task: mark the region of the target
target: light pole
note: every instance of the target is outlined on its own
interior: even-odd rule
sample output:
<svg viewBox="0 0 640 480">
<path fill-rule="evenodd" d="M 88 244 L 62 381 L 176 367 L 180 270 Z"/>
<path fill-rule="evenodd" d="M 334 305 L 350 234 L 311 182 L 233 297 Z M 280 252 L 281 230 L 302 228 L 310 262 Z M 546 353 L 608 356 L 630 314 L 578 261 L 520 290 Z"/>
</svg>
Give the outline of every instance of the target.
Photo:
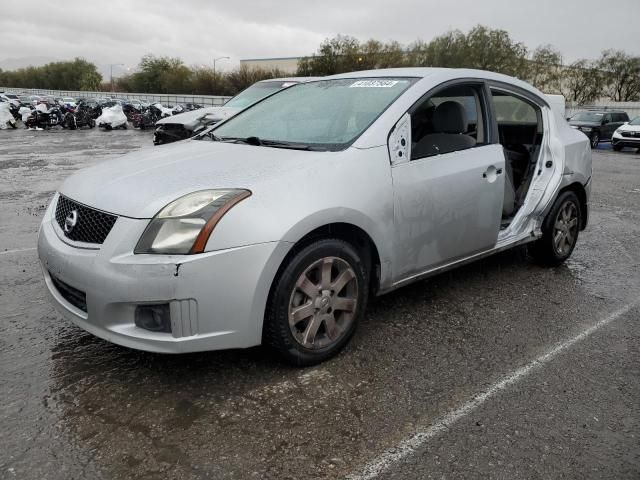
<svg viewBox="0 0 640 480">
<path fill-rule="evenodd" d="M 221 56 L 223 57 L 218 57 L 213 59 L 213 93 L 215 96 L 216 84 L 216 62 L 219 60 L 226 59 L 230 59 L 230 57 L 228 56 Z"/>
<path fill-rule="evenodd" d="M 124 64 L 110 64 L 110 76 L 111 92 L 115 91 L 114 90 L 113 79 L 113 66 L 124 66 Z"/>
</svg>

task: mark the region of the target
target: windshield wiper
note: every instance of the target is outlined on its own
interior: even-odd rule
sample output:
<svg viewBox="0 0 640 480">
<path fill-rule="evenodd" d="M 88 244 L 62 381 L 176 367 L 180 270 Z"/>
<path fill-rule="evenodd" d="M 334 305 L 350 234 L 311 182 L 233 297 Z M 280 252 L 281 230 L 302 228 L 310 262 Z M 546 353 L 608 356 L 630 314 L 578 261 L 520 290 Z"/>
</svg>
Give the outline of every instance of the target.
<svg viewBox="0 0 640 480">
<path fill-rule="evenodd" d="M 312 150 L 312 148 L 308 145 L 300 143 L 281 141 L 264 139 L 254 136 L 243 138 L 238 138 L 224 137 L 224 140 L 231 140 L 255 146 L 266 146 L 268 147 L 279 148 L 301 150 Z"/>
<path fill-rule="evenodd" d="M 197 139 L 206 137 L 213 141 L 223 141 L 224 139 L 220 137 L 219 137 L 212 132 L 214 131 L 207 131 L 209 132 L 204 132 L 200 134 L 195 138 Z"/>
<path fill-rule="evenodd" d="M 308 145 L 300 143 L 261 139 L 255 136 L 243 137 L 220 137 L 214 134 L 212 131 L 202 134 L 214 141 L 237 143 L 242 143 L 254 146 L 265 146 L 274 148 L 278 148 L 300 150 L 310 151 L 311 150 L 319 150 Z"/>
</svg>

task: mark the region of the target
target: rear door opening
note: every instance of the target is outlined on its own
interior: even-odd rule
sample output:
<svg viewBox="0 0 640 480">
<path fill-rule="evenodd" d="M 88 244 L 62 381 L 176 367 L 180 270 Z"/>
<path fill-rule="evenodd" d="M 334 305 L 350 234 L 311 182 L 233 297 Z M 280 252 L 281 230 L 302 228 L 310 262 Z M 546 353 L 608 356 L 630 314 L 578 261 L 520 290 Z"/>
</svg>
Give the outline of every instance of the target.
<svg viewBox="0 0 640 480">
<path fill-rule="evenodd" d="M 539 106 L 513 93 L 493 88 L 491 90 L 494 109 L 499 135 L 499 143 L 504 147 L 505 161 L 505 189 L 501 225 L 501 229 L 505 229 L 511 222 L 523 204 L 534 174 L 540 153 L 543 136 L 542 112 Z"/>
</svg>

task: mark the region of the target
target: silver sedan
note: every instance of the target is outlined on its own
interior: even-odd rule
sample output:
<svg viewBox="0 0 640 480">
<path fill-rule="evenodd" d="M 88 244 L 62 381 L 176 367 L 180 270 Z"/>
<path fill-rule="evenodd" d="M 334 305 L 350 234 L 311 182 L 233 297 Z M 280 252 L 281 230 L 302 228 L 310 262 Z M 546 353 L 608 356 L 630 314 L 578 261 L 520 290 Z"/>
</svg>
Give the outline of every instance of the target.
<svg viewBox="0 0 640 480">
<path fill-rule="evenodd" d="M 81 171 L 66 180 L 47 209 L 39 233 L 38 248 L 47 288 L 60 311 L 77 325 L 106 340 L 132 348 L 171 353 L 248 347 L 266 343 L 295 365 L 312 365 L 336 354 L 351 338 L 371 296 L 384 294 L 409 283 L 514 246 L 528 243 L 533 257 L 545 265 L 558 265 L 570 256 L 587 221 L 591 176 L 591 152 L 587 138 L 554 114 L 544 94 L 518 79 L 488 72 L 459 69 L 412 68 L 369 71 L 338 75 L 284 89 L 188 141 L 140 151 Z"/>
</svg>

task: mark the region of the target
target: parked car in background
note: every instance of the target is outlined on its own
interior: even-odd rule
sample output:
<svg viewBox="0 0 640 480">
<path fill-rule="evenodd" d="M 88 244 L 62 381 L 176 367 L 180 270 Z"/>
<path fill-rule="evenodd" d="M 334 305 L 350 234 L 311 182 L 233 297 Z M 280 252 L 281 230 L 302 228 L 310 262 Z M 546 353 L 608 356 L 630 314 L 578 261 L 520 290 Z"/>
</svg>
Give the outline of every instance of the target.
<svg viewBox="0 0 640 480">
<path fill-rule="evenodd" d="M 620 110 L 595 109 L 591 110 L 586 110 L 578 112 L 568 119 L 570 125 L 574 128 L 582 132 L 589 137 L 592 148 L 596 148 L 601 141 L 607 141 L 611 140 L 613 134 L 616 129 L 629 120 L 627 113 Z"/>
<path fill-rule="evenodd" d="M 40 101 L 43 97 L 39 95 L 29 95 L 25 98 L 26 102 L 32 106 L 35 106 L 36 104 L 40 102 Z"/>
<path fill-rule="evenodd" d="M 149 103 L 136 99 L 130 99 L 125 102 L 125 103 L 130 105 L 140 111 L 144 108 L 149 106 Z"/>
<path fill-rule="evenodd" d="M 20 99 L 19 99 L 18 95 L 10 93 L 2 93 L 1 95 L 0 93 L 0 98 L 1 98 L 15 106 L 19 106 L 21 103 Z"/>
<path fill-rule="evenodd" d="M 629 122 L 624 124 L 617 128 L 612 137 L 612 146 L 615 151 L 621 151 L 624 147 L 636 148 L 640 149 L 640 116 L 638 116 Z"/>
<path fill-rule="evenodd" d="M 217 123 L 234 115 L 243 109 L 263 98 L 280 90 L 302 82 L 315 79 L 310 77 L 292 77 L 259 81 L 246 89 L 231 99 L 223 106 L 217 106 L 197 109 L 159 120 L 156 124 L 153 140 L 154 145 L 165 144 L 189 138 L 200 132 L 210 125 Z"/>
<path fill-rule="evenodd" d="M 78 172 L 65 180 L 44 214 L 37 243 L 47 291 L 60 312 L 80 327 L 108 341 L 136 349 L 169 353 L 250 347 L 264 342 L 296 365 L 312 365 L 334 356 L 349 340 L 365 312 L 370 296 L 383 294 L 426 277 L 512 247 L 528 243 L 535 258 L 545 265 L 559 265 L 570 256 L 587 222 L 592 173 L 589 140 L 553 114 L 545 95 L 525 82 L 501 74 L 469 69 L 409 68 L 352 72 L 294 85 L 265 98 L 187 142 L 141 150 Z"/>
<path fill-rule="evenodd" d="M 60 99 L 60 103 L 61 105 L 65 105 L 70 107 L 74 107 L 77 105 L 77 101 L 76 98 L 72 97 L 64 97 Z"/>
</svg>

